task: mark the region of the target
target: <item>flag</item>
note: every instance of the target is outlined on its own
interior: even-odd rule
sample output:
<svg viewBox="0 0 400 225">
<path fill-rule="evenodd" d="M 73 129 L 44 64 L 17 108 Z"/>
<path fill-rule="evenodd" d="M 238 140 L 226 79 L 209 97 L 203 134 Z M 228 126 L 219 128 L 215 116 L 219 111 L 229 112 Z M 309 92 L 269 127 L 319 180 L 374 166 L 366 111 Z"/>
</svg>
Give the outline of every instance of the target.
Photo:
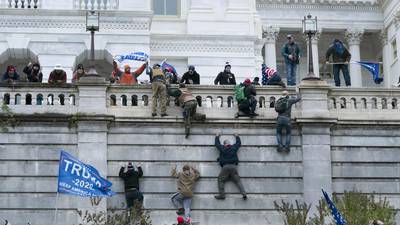
<svg viewBox="0 0 400 225">
<path fill-rule="evenodd" d="M 58 188 L 57 192 L 85 197 L 103 196 L 107 197 L 115 194 L 111 189 L 112 183 L 100 176 L 100 175 L 96 168 L 82 162 L 78 159 L 68 153 L 64 151 L 61 151 L 59 166 L 58 184 Z"/>
<path fill-rule="evenodd" d="M 177 72 L 173 65 L 167 63 L 166 60 L 163 60 L 161 64 L 161 67 L 163 71 L 166 69 L 172 72 L 172 73 L 177 75 Z"/>
<path fill-rule="evenodd" d="M 362 67 L 366 69 L 372 74 L 374 82 L 377 84 L 380 84 L 383 80 L 383 78 L 379 78 L 379 63 L 373 62 L 365 62 L 357 61 L 356 63 L 360 64 Z"/>
<path fill-rule="evenodd" d="M 331 213 L 335 220 L 337 225 L 347 225 L 346 222 L 337 209 L 335 205 L 329 197 L 327 193 L 322 189 L 323 194 L 328 205 L 331 211 Z"/>
<path fill-rule="evenodd" d="M 147 61 L 149 58 L 148 54 L 147 54 L 143 52 L 131 52 L 131 53 L 123 55 L 118 55 L 114 56 L 114 60 L 119 61 L 117 62 L 121 63 L 125 61 Z"/>
</svg>

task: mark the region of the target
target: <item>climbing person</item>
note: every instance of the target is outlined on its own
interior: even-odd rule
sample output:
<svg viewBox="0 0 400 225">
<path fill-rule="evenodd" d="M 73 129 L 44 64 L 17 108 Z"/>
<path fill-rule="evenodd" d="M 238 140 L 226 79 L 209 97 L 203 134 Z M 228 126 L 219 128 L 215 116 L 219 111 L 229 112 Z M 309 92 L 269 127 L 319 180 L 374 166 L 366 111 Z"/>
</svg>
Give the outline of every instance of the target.
<svg viewBox="0 0 400 225">
<path fill-rule="evenodd" d="M 215 139 L 215 146 L 219 152 L 219 156 L 217 160 L 222 168 L 218 176 L 218 188 L 219 194 L 215 196 L 216 199 L 221 200 L 225 199 L 225 182 L 231 179 L 239 188 L 243 198 L 245 200 L 247 199 L 247 195 L 238 173 L 237 166 L 239 162 L 237 153 L 241 145 L 241 141 L 239 136 L 235 133 L 236 143 L 232 145 L 228 139 L 223 141 L 223 146 L 220 142 L 220 135 L 221 134 L 217 133 Z"/>
<path fill-rule="evenodd" d="M 127 166 L 127 170 L 125 173 L 125 168 L 123 165 L 120 169 L 119 173 L 119 177 L 123 179 L 124 180 L 125 194 L 127 206 L 128 210 L 135 206 L 135 202 L 139 204 L 141 206 L 143 202 L 143 195 L 140 191 L 139 186 L 139 178 L 143 177 L 143 172 L 142 168 L 140 164 L 137 165 L 137 170 L 135 170 L 133 165 L 130 161 Z"/>
<path fill-rule="evenodd" d="M 177 178 L 178 191 L 173 195 L 171 199 L 173 203 L 178 209 L 177 214 L 180 215 L 184 215 L 186 223 L 191 223 L 191 218 L 190 213 L 191 203 L 193 195 L 193 190 L 194 186 L 199 179 L 200 178 L 200 174 L 198 170 L 188 165 L 184 165 L 181 172 L 177 172 L 176 168 L 176 164 L 171 173 L 173 177 Z"/>
<path fill-rule="evenodd" d="M 279 151 L 277 152 L 290 152 L 291 132 L 291 109 L 293 105 L 301 100 L 299 93 L 298 93 L 296 97 L 290 97 L 288 92 L 289 91 L 285 90 L 282 93 L 282 97 L 281 97 L 276 101 L 275 106 L 275 110 L 278 114 L 277 121 L 276 135 L 278 146 L 277 150 Z M 283 142 L 283 129 L 285 129 L 286 133 L 286 140 L 287 141 Z"/>
</svg>

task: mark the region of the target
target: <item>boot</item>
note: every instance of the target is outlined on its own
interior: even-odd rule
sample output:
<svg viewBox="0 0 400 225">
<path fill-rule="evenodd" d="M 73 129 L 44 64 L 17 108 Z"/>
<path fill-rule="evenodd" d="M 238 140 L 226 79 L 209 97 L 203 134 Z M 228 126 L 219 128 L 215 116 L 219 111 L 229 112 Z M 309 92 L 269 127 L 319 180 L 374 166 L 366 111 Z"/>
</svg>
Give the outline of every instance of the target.
<svg viewBox="0 0 400 225">
<path fill-rule="evenodd" d="M 217 200 L 224 200 L 225 199 L 225 195 L 223 194 L 219 194 L 214 196 Z"/>
<path fill-rule="evenodd" d="M 182 215 L 180 216 L 184 215 L 185 211 L 184 208 L 179 208 L 176 212 L 177 215 Z"/>
<path fill-rule="evenodd" d="M 152 113 L 152 117 L 153 117 L 157 116 L 157 113 Z"/>
</svg>

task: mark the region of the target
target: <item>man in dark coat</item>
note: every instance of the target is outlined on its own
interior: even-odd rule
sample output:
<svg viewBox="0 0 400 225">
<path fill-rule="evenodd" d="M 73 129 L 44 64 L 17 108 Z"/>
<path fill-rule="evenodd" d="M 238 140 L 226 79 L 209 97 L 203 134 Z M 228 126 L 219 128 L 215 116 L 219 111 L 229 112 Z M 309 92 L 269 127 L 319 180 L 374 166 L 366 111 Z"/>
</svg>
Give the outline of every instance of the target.
<svg viewBox="0 0 400 225">
<path fill-rule="evenodd" d="M 251 82 L 250 79 L 246 79 L 243 83 L 244 87 L 245 85 L 244 91 L 244 95 L 247 98 L 239 102 L 239 115 L 242 114 L 253 117 L 253 116 L 257 116 L 259 115 L 255 113 L 255 110 L 257 105 L 257 101 L 255 97 L 256 95 L 256 90 L 254 86 Z"/>
<path fill-rule="evenodd" d="M 231 73 L 231 65 L 228 63 L 226 63 L 224 71 L 219 73 L 215 80 L 214 79 L 214 84 L 217 85 L 217 84 L 224 85 L 236 85 L 236 82 L 235 77 L 233 73 Z"/>
<path fill-rule="evenodd" d="M 181 79 L 180 83 L 189 84 L 200 84 L 200 76 L 195 69 L 195 67 L 191 65 L 190 67 L 189 65 L 188 71 L 184 73 Z"/>
<path fill-rule="evenodd" d="M 124 181 L 125 193 L 127 205 L 127 208 L 132 208 L 134 205 L 135 201 L 138 201 L 140 205 L 142 205 L 143 199 L 143 195 L 140 191 L 139 186 L 139 178 L 143 176 L 143 172 L 140 164 L 137 165 L 137 172 L 133 167 L 132 163 L 128 163 L 127 170 L 125 173 L 125 167 L 121 167 L 120 171 L 119 172 L 119 177 L 123 179 Z"/>
<path fill-rule="evenodd" d="M 29 63 L 23 70 L 24 73 L 27 74 L 28 81 L 31 82 L 36 82 L 41 83 L 42 81 L 43 75 L 41 71 L 40 72 L 41 67 L 39 63 Z"/>
<path fill-rule="evenodd" d="M 340 77 L 339 75 L 341 70 L 343 74 L 346 86 L 351 86 L 351 81 L 349 71 L 348 64 L 351 58 L 351 54 L 339 39 L 335 39 L 333 43 L 329 48 L 326 53 L 326 63 L 329 64 L 329 60 L 331 55 L 332 55 L 333 63 L 333 72 L 334 76 L 335 86 L 340 86 Z"/>
<path fill-rule="evenodd" d="M 230 144 L 229 140 L 224 140 L 224 145 L 221 145 L 220 140 L 220 134 L 217 133 L 215 139 L 215 146 L 219 152 L 219 158 L 217 159 L 219 163 L 222 168 L 220 173 L 218 177 L 218 184 L 219 194 L 214 197 L 219 200 L 225 199 L 225 191 L 224 187 L 225 183 L 230 178 L 239 188 L 243 198 L 245 200 L 247 199 L 247 195 L 244 188 L 237 170 L 237 166 L 239 161 L 237 153 L 241 145 L 241 141 L 239 135 L 235 134 L 236 139 L 236 143 L 233 145 Z"/>
</svg>

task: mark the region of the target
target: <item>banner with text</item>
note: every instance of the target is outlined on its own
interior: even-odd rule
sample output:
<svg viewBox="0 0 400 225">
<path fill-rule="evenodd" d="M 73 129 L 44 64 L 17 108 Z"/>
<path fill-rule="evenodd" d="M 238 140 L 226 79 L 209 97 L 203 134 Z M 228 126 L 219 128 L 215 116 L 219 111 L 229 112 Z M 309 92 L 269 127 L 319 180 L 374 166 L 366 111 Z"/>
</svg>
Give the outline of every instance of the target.
<svg viewBox="0 0 400 225">
<path fill-rule="evenodd" d="M 64 151 L 61 151 L 59 166 L 58 185 L 58 192 L 67 194 L 76 195 L 84 197 L 104 196 L 106 197 L 111 196 L 115 194 L 111 189 L 112 183 L 100 176 L 99 172 L 93 167 L 89 165 L 82 162 L 78 159 L 68 153 Z"/>
</svg>

